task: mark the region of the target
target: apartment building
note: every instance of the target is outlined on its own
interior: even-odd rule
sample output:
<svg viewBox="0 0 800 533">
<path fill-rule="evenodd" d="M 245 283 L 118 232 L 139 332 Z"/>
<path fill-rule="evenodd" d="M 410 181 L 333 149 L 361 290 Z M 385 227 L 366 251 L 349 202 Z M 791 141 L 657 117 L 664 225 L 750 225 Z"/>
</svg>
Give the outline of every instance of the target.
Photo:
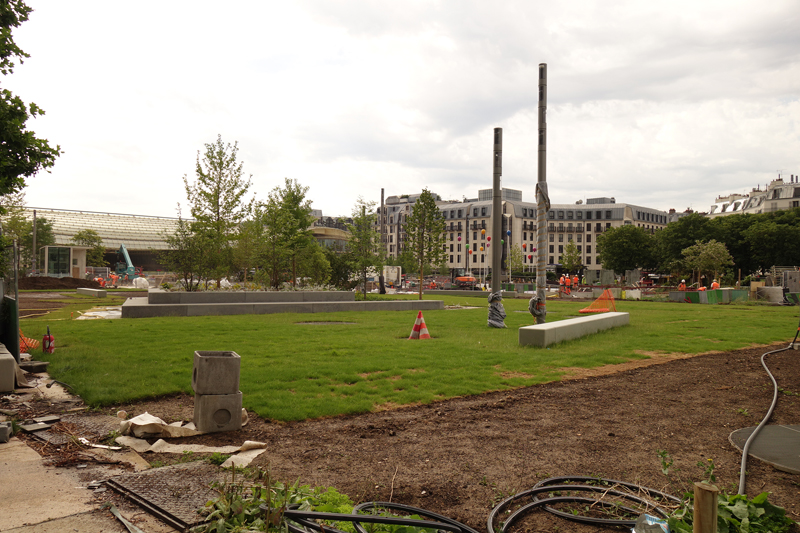
<svg viewBox="0 0 800 533">
<path fill-rule="evenodd" d="M 651 208 L 630 204 L 617 203 L 614 197 L 589 198 L 585 203 L 579 202 L 575 204 L 553 204 L 547 214 L 548 232 L 548 264 L 559 264 L 566 244 L 574 240 L 587 271 L 587 280 L 598 279 L 602 266 L 598 261 L 597 236 L 610 229 L 626 225 L 636 225 L 652 234 L 666 226 L 669 221 L 669 216 L 667 212 Z"/>
<path fill-rule="evenodd" d="M 760 187 L 754 188 L 747 194 L 731 194 L 717 197 L 709 212 L 706 216 L 712 218 L 734 214 L 741 214 L 746 213 L 755 214 L 780 211 L 800 207 L 800 176 L 790 175 L 790 182 L 786 182 L 780 177 L 768 184 L 763 191 Z"/>
<path fill-rule="evenodd" d="M 546 256 L 549 270 L 559 266 L 566 244 L 574 240 L 587 270 L 587 279 L 599 278 L 599 272 L 602 266 L 598 261 L 597 236 L 611 228 L 627 225 L 634 225 L 653 233 L 665 227 L 669 221 L 668 212 L 637 205 L 616 203 L 615 198 L 602 197 L 572 204 L 552 204 L 546 218 L 548 232 Z M 492 233 L 492 189 L 479 190 L 478 198 L 459 201 L 438 201 L 437 205 L 444 216 L 446 238 L 445 242 L 446 264 L 453 275 L 471 274 L 478 275 L 491 267 L 489 238 Z M 504 265 L 510 244 L 523 248 L 523 268 L 535 272 L 536 262 L 537 222 L 537 204 L 522 200 L 522 190 L 502 189 L 502 233 L 504 237 L 502 260 Z M 389 196 L 386 202 L 383 213 L 386 230 L 383 241 L 388 256 L 397 257 L 402 250 L 405 239 L 404 223 L 419 195 Z"/>
</svg>

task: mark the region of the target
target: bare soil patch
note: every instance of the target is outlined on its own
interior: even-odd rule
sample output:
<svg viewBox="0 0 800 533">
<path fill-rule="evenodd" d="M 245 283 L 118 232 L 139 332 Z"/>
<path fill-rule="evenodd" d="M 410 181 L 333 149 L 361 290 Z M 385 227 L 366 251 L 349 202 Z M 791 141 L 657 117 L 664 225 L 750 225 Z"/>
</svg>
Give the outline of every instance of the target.
<svg viewBox="0 0 800 533">
<path fill-rule="evenodd" d="M 357 501 L 388 500 L 422 507 L 448 516 L 483 531 L 489 510 L 501 499 L 551 476 L 595 475 L 647 485 L 679 496 L 685 488 L 663 476 L 656 450 L 668 450 L 688 487 L 704 473 L 695 463 L 713 458 L 720 488 L 735 494 L 741 455 L 727 440 L 731 431 L 757 425 L 772 401 L 772 386 L 759 361 L 761 354 L 777 346 L 695 356 L 656 354 L 650 359 L 582 371 L 563 381 L 415 406 L 382 406 L 376 413 L 291 423 L 278 423 L 251 415 L 249 424 L 240 431 L 199 436 L 185 441 L 213 445 L 241 444 L 245 440 L 267 441 L 269 448 L 255 463 L 271 469 L 274 478 L 336 487 Z M 790 517 L 800 521 L 800 476 L 784 473 L 751 457 L 748 463 L 748 495 L 769 491 L 771 502 L 786 507 Z M 782 390 L 771 424 L 800 424 L 800 352 L 791 350 L 768 356 L 768 363 Z M 193 397 L 182 395 L 108 408 L 109 415 L 121 408 L 134 415 L 147 411 L 169 422 L 192 419 Z M 600 531 L 596 528 L 567 522 L 538 511 L 520 529 L 526 531 Z M 146 454 L 149 461 L 175 462 L 176 456 Z"/>
<path fill-rule="evenodd" d="M 99 283 L 95 281 L 69 277 L 62 278 L 46 277 L 28 277 L 20 278 L 18 286 L 20 290 L 54 290 L 65 289 L 88 288 L 101 288 Z"/>
</svg>

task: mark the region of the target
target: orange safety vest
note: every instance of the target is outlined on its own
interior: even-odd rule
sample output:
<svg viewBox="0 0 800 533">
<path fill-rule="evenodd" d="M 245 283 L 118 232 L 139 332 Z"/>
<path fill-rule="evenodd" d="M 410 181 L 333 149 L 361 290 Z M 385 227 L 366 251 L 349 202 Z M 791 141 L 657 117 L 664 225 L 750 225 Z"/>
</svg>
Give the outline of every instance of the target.
<svg viewBox="0 0 800 533">
<path fill-rule="evenodd" d="M 571 284 L 572 282 L 570 277 L 566 277 L 565 280 L 565 284 L 567 287 L 571 286 Z"/>
<path fill-rule="evenodd" d="M 679 283 L 678 290 L 681 291 L 686 291 L 686 287 L 685 283 L 681 283 L 680 285 Z"/>
<path fill-rule="evenodd" d="M 712 290 L 719 289 L 720 287 L 719 283 L 717 282 L 712 282 L 711 287 Z"/>
<path fill-rule="evenodd" d="M 565 284 L 565 277 L 562 275 L 559 282 L 561 286 Z"/>
<path fill-rule="evenodd" d="M 577 286 L 579 283 L 578 277 L 576 276 L 574 276 L 573 279 L 573 285 Z"/>
</svg>

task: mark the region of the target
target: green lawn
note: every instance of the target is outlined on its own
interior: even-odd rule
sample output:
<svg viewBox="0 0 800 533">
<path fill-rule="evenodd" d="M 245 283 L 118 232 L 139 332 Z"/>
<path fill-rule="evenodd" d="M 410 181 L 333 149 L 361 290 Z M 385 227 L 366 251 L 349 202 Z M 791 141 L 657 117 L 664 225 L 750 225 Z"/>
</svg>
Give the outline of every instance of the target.
<svg viewBox="0 0 800 533">
<path fill-rule="evenodd" d="M 51 377 L 71 384 L 90 405 L 105 405 L 190 390 L 194 350 L 233 350 L 241 356 L 241 388 L 246 409 L 277 420 L 293 420 L 368 411 L 384 405 L 425 403 L 440 399 L 512 388 L 559 379 L 565 367 L 590 367 L 648 357 L 644 352 L 676 352 L 697 353 L 791 340 L 797 326 L 797 307 L 698 305 L 646 302 L 617 302 L 617 310 L 631 313 L 631 325 L 543 349 L 518 346 L 518 327 L 533 323 L 525 300 L 505 300 L 507 330 L 488 328 L 485 298 L 444 297 L 445 304 L 475 305 L 478 309 L 427 311 L 423 314 L 433 340 L 407 341 L 417 312 L 361 312 L 85 321 L 36 319 L 23 321 L 22 328 L 29 337 L 40 338 L 49 322 L 56 341 L 57 351 L 49 356 Z M 586 303 L 548 301 L 549 321 L 573 317 Z M 355 322 L 351 324 L 299 324 L 309 322 Z"/>
</svg>

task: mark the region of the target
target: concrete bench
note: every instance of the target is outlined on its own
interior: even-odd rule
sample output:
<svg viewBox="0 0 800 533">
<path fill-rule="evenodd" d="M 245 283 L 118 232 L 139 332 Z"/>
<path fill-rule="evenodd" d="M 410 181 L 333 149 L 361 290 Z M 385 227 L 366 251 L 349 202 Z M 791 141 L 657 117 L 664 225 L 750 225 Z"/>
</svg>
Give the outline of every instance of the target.
<svg viewBox="0 0 800 533">
<path fill-rule="evenodd" d="M 543 347 L 560 342 L 578 338 L 604 330 L 629 324 L 629 313 L 615 312 L 610 312 L 599 314 L 522 327 L 519 330 L 519 345 L 524 346 L 532 346 Z"/>
<path fill-rule="evenodd" d="M 105 298 L 107 295 L 107 291 L 103 289 L 83 288 L 76 288 L 76 293 L 91 296 L 99 298 Z"/>
</svg>

